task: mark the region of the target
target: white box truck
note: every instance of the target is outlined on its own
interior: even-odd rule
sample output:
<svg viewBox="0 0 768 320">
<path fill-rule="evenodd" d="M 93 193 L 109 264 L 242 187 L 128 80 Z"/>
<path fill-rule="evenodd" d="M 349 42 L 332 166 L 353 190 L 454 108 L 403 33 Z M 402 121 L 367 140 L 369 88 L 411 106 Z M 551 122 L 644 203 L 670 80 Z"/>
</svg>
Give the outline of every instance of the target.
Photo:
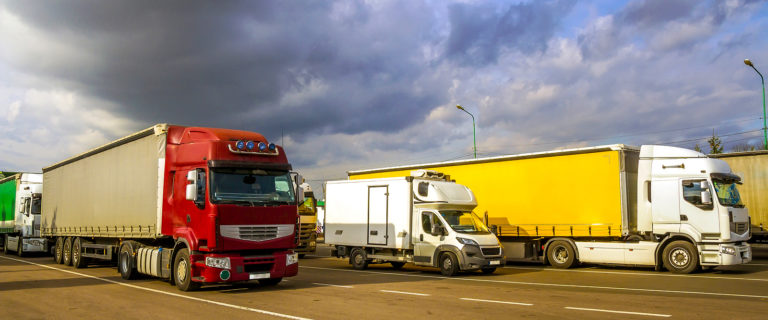
<svg viewBox="0 0 768 320">
<path fill-rule="evenodd" d="M 369 263 L 390 263 L 397 269 L 408 263 L 424 266 L 438 267 L 445 276 L 452 276 L 460 271 L 479 270 L 485 273 L 491 273 L 505 262 L 500 242 L 472 211 L 478 205 L 474 195 L 469 188 L 443 178 L 442 174 L 433 171 L 417 170 L 407 177 L 357 180 L 330 181 L 326 183 L 325 222 L 325 242 L 333 246 L 332 255 L 342 258 L 348 257 L 354 268 L 360 270 L 367 268 Z"/>
</svg>

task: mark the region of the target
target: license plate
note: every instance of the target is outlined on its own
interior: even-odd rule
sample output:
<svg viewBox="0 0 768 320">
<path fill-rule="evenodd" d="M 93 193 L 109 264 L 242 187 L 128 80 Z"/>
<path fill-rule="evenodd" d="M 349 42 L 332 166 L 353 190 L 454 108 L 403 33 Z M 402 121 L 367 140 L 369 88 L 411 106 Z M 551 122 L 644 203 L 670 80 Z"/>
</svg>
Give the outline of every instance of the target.
<svg viewBox="0 0 768 320">
<path fill-rule="evenodd" d="M 270 278 L 270 273 L 250 273 L 249 275 L 249 279 L 251 280 L 258 279 L 265 279 Z"/>
<path fill-rule="evenodd" d="M 499 261 L 490 261 L 490 265 L 499 265 L 502 263 Z"/>
</svg>

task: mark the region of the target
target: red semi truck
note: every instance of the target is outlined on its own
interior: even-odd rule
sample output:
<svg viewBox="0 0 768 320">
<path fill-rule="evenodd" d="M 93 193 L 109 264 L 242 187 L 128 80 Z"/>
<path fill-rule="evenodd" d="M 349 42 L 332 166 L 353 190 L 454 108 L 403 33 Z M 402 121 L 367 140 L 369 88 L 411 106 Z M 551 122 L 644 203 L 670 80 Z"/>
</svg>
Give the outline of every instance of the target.
<svg viewBox="0 0 768 320">
<path fill-rule="evenodd" d="M 204 284 L 257 280 L 264 285 L 275 285 L 284 277 L 295 276 L 298 271 L 298 255 L 293 252 L 298 240 L 298 199 L 303 200 L 302 190 L 296 189 L 302 177 L 292 172 L 283 150 L 256 132 L 159 124 L 43 169 L 43 183 L 47 198 L 43 200 L 41 231 L 50 240 L 55 261 L 78 268 L 86 266 L 90 259 L 116 261 L 122 278 L 133 279 L 139 273 L 167 279 L 182 291 L 193 290 Z"/>
</svg>

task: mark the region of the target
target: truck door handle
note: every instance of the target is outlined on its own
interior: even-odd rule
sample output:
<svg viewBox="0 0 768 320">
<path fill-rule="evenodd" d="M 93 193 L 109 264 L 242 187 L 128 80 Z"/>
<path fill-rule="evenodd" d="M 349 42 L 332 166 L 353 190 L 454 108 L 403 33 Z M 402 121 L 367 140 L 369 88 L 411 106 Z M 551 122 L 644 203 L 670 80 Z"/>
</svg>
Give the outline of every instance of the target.
<svg viewBox="0 0 768 320">
<path fill-rule="evenodd" d="M 371 230 L 370 233 L 370 235 L 378 235 L 378 231 L 376 230 Z"/>
<path fill-rule="evenodd" d="M 683 221 L 688 221 L 688 219 L 687 215 L 680 215 L 680 220 Z"/>
</svg>

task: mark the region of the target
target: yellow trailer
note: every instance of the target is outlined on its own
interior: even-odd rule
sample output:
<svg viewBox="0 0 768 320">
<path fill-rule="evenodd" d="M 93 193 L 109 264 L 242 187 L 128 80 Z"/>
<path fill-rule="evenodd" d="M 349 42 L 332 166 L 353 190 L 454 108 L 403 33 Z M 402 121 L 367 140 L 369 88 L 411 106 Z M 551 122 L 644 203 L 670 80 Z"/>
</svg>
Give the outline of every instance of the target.
<svg viewBox="0 0 768 320">
<path fill-rule="evenodd" d="M 635 206 L 630 204 L 636 197 L 637 165 L 639 149 L 622 145 L 606 146 L 446 162 L 355 171 L 348 171 L 349 179 L 363 179 L 408 176 L 412 170 L 423 169 L 438 171 L 447 175 L 458 183 L 468 186 L 474 191 L 479 201 L 475 213 L 486 216 L 488 225 L 496 228 L 497 235 L 504 237 L 551 237 L 555 236 L 613 238 L 628 236 L 636 225 L 632 221 Z"/>
<path fill-rule="evenodd" d="M 735 174 L 739 175 L 745 182 L 738 188 L 743 202 L 749 210 L 751 220 L 752 238 L 749 240 L 754 243 L 768 243 L 768 151 L 764 150 L 711 155 L 709 157 L 718 158 L 727 162 Z"/>
</svg>

